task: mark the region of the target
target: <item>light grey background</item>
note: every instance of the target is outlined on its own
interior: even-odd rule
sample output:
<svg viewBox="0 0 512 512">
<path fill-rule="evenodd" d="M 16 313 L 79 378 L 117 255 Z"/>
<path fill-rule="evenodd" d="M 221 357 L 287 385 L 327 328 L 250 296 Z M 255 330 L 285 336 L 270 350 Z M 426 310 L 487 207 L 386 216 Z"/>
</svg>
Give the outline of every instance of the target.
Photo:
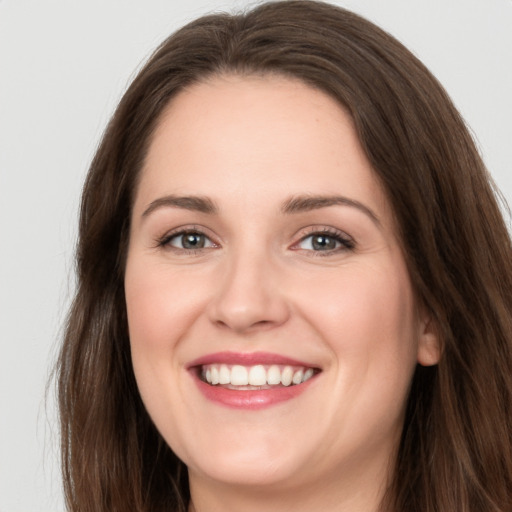
<svg viewBox="0 0 512 512">
<path fill-rule="evenodd" d="M 163 38 L 185 22 L 209 11 L 239 9 L 257 2 L 218 0 L 0 0 L 0 421 L 0 512 L 63 511 L 58 459 L 58 433 L 52 388 L 45 405 L 45 387 L 56 353 L 64 316 L 73 290 L 73 253 L 80 186 L 103 128 L 119 98 L 140 63 Z M 337 4 L 348 7 L 372 19 L 396 36 L 421 58 L 445 86 L 473 130 L 486 163 L 507 198 L 512 203 L 512 179 L 510 169 L 512 158 L 512 0 L 338 0 Z"/>
</svg>

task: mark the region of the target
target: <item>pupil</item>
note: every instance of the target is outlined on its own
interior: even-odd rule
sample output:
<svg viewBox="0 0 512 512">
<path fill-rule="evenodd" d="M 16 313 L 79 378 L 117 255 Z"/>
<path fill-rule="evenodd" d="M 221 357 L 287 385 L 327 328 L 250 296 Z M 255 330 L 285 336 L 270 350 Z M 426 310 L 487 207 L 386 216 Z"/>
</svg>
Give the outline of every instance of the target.
<svg viewBox="0 0 512 512">
<path fill-rule="evenodd" d="M 183 236 L 182 244 L 185 249 L 203 248 L 205 243 L 204 236 L 200 234 L 190 233 L 192 234 L 187 234 Z"/>
<path fill-rule="evenodd" d="M 336 243 L 334 239 L 330 237 L 322 235 L 318 235 L 313 238 L 312 244 L 314 249 L 317 250 L 335 249 L 335 247 Z"/>
</svg>

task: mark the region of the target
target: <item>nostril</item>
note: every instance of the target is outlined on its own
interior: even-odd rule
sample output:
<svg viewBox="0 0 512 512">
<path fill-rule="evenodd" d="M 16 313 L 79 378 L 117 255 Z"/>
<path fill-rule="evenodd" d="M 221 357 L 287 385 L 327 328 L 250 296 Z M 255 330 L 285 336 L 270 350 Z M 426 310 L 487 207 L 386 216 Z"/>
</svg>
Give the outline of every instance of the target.
<svg viewBox="0 0 512 512">
<path fill-rule="evenodd" d="M 242 332 L 243 331 L 250 331 L 259 330 L 267 328 L 271 328 L 275 323 L 275 322 L 268 320 L 261 320 L 250 323 L 244 323 L 227 322 L 219 319 L 214 322 L 219 328 L 228 329 Z"/>
</svg>

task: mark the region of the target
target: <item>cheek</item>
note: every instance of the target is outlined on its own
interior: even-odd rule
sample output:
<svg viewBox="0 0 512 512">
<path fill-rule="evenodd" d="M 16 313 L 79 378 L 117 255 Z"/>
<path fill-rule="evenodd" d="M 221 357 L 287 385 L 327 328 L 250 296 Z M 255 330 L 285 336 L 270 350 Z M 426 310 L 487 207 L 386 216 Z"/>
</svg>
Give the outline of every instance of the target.
<svg viewBox="0 0 512 512">
<path fill-rule="evenodd" d="M 165 334 L 165 322 L 168 316 L 165 312 L 165 298 L 150 267 L 145 268 L 129 257 L 125 274 L 125 293 L 131 354 L 134 371 L 140 393 L 147 407 L 148 397 L 152 396 L 157 376 L 161 373 L 158 368 L 167 358 L 160 357 L 169 350 L 169 339 Z"/>
<path fill-rule="evenodd" d="M 371 365 L 373 374 L 378 378 L 386 368 L 394 368 L 405 363 L 410 367 L 415 365 L 417 345 L 417 324 L 414 298 L 405 266 L 397 265 L 395 259 L 390 264 L 377 267 L 359 265 L 344 269 L 309 288 L 306 301 L 302 305 L 302 311 L 322 335 L 340 365 L 353 363 L 352 368 L 357 367 L 359 372 L 366 371 Z"/>
<path fill-rule="evenodd" d="M 139 391 L 149 413 L 157 424 L 173 425 L 173 420 L 166 411 L 170 408 L 166 401 L 170 400 L 174 403 L 176 399 L 175 395 L 161 395 L 164 389 L 179 390 L 179 360 L 176 356 L 177 348 L 188 325 L 193 322 L 194 308 L 190 308 L 192 298 L 188 294 L 185 301 L 176 299 L 184 291 L 171 273 L 165 272 L 161 265 L 135 258 L 128 258 L 125 276 L 125 292 L 131 353 L 133 368 Z"/>
<path fill-rule="evenodd" d="M 342 444 L 348 439 L 355 446 L 377 444 L 392 434 L 398 436 L 401 429 L 406 399 L 416 364 L 417 344 L 417 326 L 414 297 L 405 268 L 360 266 L 351 268 L 334 279 L 327 280 L 308 297 L 308 304 L 303 304 L 303 310 L 309 311 L 309 321 L 321 335 L 323 341 L 331 352 L 332 372 L 327 372 L 332 396 L 336 398 L 325 416 L 331 418 L 332 436 Z"/>
<path fill-rule="evenodd" d="M 183 358 L 180 353 L 181 342 L 196 319 L 201 309 L 200 304 L 204 302 L 204 289 L 185 271 L 172 272 L 164 263 L 154 263 L 145 258 L 128 258 L 125 276 L 125 292 L 131 353 L 134 372 L 140 394 L 148 412 L 166 439 L 175 439 L 179 430 L 175 420 L 183 405 L 180 396 L 182 390 Z"/>
<path fill-rule="evenodd" d="M 159 264 L 132 262 L 128 260 L 125 278 L 125 290 L 130 338 L 133 351 L 143 350 L 154 351 L 169 351 L 177 344 L 181 336 L 194 321 L 205 301 L 204 293 L 205 287 L 201 277 L 186 271 L 170 271 Z"/>
</svg>

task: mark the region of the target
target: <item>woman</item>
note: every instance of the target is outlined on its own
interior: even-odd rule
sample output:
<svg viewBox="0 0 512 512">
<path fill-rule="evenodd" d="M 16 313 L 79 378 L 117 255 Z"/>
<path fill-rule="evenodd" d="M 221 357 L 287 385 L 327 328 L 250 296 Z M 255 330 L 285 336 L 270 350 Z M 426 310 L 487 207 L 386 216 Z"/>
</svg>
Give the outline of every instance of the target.
<svg viewBox="0 0 512 512">
<path fill-rule="evenodd" d="M 265 4 L 241 16 L 215 15 L 192 22 L 164 42 L 141 71 L 121 101 L 93 161 L 83 192 L 78 253 L 78 287 L 60 359 L 60 397 L 64 475 L 69 510 L 264 510 L 465 511 L 510 510 L 512 506 L 512 422 L 508 413 L 512 400 L 512 276 L 511 243 L 488 176 L 465 125 L 440 86 L 419 61 L 389 35 L 354 14 L 324 3 L 292 1 Z"/>
</svg>

